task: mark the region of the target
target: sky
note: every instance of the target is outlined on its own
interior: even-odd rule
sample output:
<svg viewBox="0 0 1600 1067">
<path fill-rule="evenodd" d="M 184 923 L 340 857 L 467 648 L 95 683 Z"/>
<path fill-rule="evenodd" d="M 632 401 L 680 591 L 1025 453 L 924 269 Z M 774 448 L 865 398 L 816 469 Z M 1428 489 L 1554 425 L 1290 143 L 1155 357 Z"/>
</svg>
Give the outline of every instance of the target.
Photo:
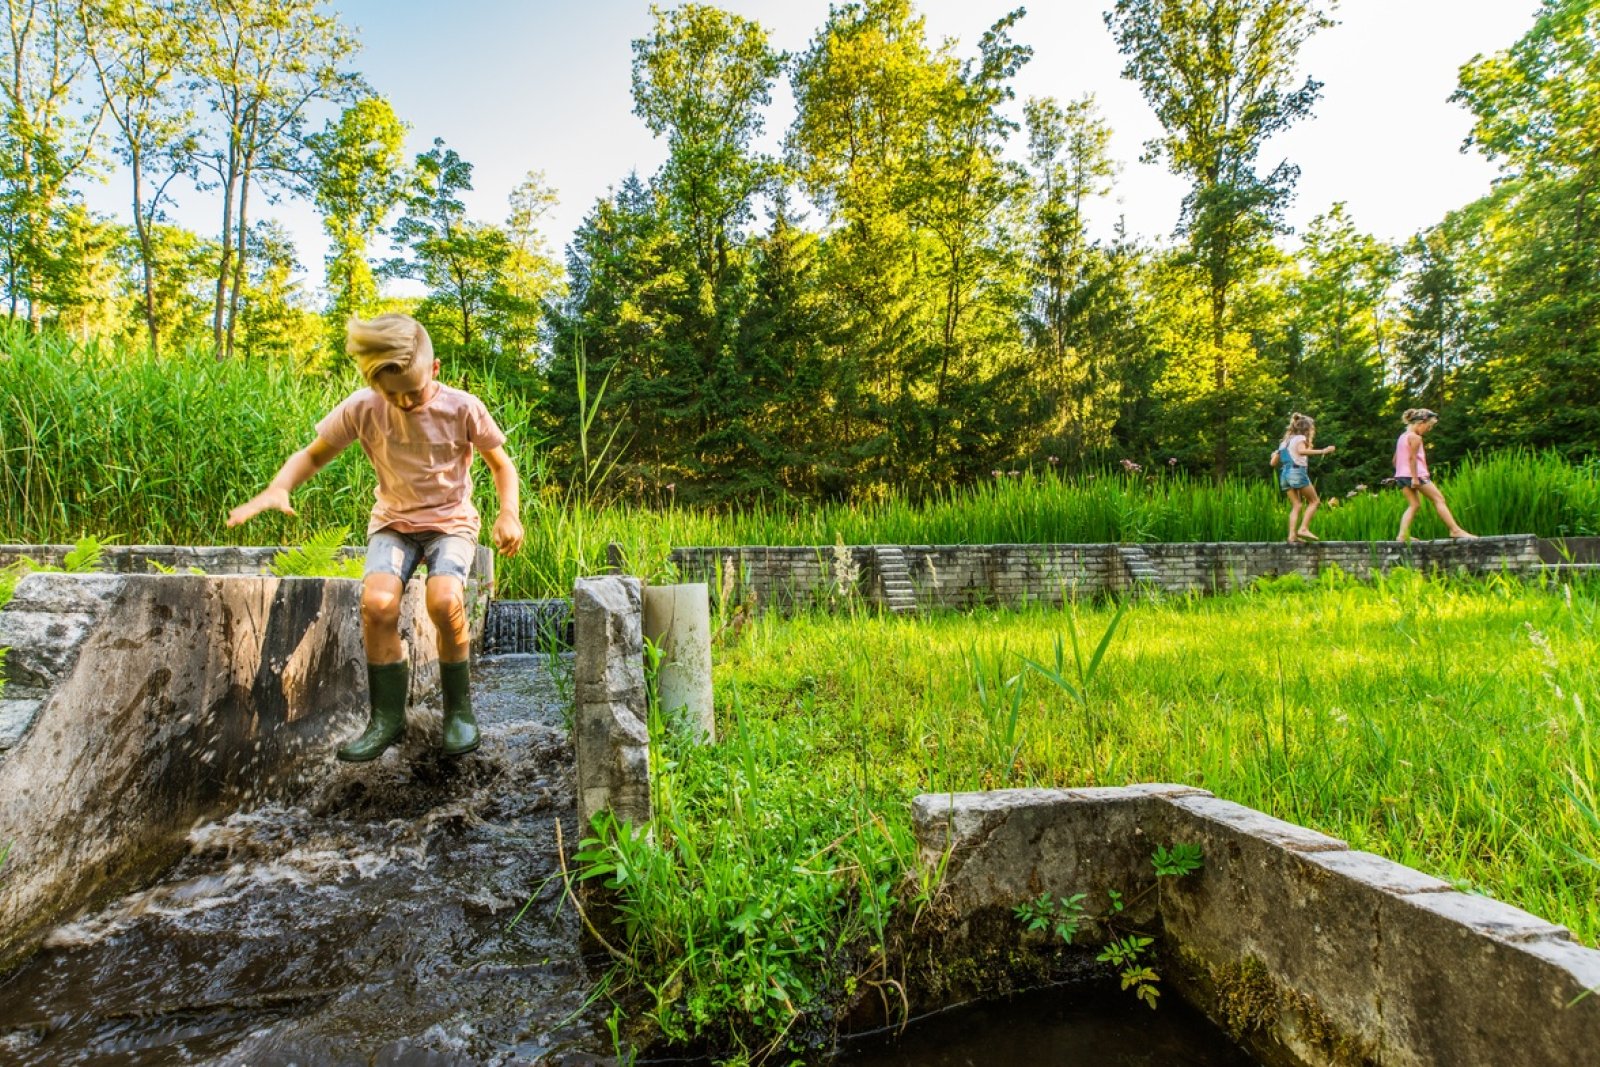
<svg viewBox="0 0 1600 1067">
<path fill-rule="evenodd" d="M 422 152 L 439 136 L 474 167 L 474 191 L 465 198 L 470 215 L 484 221 L 504 221 L 509 193 L 532 170 L 541 170 L 561 198 L 543 227 L 552 248 L 561 251 L 593 203 L 633 171 L 648 178 L 664 161 L 666 149 L 631 112 L 631 43 L 652 27 L 647 0 L 336 0 L 327 6 L 356 31 L 363 48 L 352 63 L 410 126 L 408 150 Z M 1272 140 L 1261 157 L 1263 171 L 1285 158 L 1302 168 L 1288 222 L 1298 227 L 1342 199 L 1357 227 L 1391 241 L 1405 238 L 1487 192 L 1497 169 L 1476 152 L 1461 152 L 1472 116 L 1450 100 L 1462 63 L 1509 46 L 1531 27 L 1538 0 L 1343 0 L 1333 12 L 1339 24 L 1314 36 L 1301 51 L 1301 72 L 1324 83 L 1314 116 Z M 1100 15 L 1110 0 L 1036 0 L 1012 35 L 1035 52 L 1016 80 L 1015 118 L 1029 95 L 1075 99 L 1092 92 L 1112 130 L 1111 153 L 1121 167 L 1113 198 L 1092 208 L 1091 223 L 1104 236 L 1121 217 L 1131 235 L 1159 241 L 1171 236 L 1186 186 L 1161 166 L 1138 163 L 1143 144 L 1161 130 L 1135 85 L 1121 77 L 1122 59 Z M 828 16 L 828 0 L 720 0 L 719 6 L 762 23 L 779 50 L 802 52 Z M 955 39 L 957 56 L 972 55 L 982 31 L 1015 6 L 1017 0 L 919 0 L 930 40 Z M 308 289 L 320 285 L 326 241 L 311 205 L 285 201 L 260 211 L 285 223 L 297 243 Z M 219 228 L 220 204 L 212 194 L 186 191 L 174 220 L 205 234 Z M 775 85 L 761 148 L 776 153 L 794 112 L 787 80 Z M 114 172 L 87 194 L 92 208 L 127 218 L 127 177 Z M 1024 145 L 1019 133 L 1011 145 L 1020 160 Z"/>
</svg>

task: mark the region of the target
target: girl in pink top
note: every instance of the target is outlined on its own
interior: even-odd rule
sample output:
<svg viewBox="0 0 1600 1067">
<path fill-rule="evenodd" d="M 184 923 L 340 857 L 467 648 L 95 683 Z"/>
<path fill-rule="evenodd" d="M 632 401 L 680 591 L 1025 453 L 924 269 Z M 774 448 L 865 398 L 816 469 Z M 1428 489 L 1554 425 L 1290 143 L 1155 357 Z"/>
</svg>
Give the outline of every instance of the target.
<svg viewBox="0 0 1600 1067">
<path fill-rule="evenodd" d="M 436 628 L 444 710 L 443 751 L 455 756 L 477 749 L 481 739 L 470 705 L 469 628 L 463 588 L 477 545 L 481 521 L 472 504 L 470 469 L 475 453 L 483 457 L 494 479 L 501 507 L 491 534 L 498 551 L 513 556 L 522 544 L 518 474 L 504 447 L 506 439 L 479 398 L 436 382 L 439 367 L 425 328 L 409 315 L 385 314 L 368 321 L 350 320 L 346 347 L 370 385 L 345 399 L 317 424 L 315 440 L 287 460 L 266 489 L 229 513 L 228 526 L 236 526 L 271 508 L 293 515 L 288 494 L 358 440 L 375 469 L 378 483 L 368 527 L 369 540 L 361 602 L 372 711 L 366 731 L 337 750 L 338 758 L 355 763 L 374 759 L 403 735 L 411 676 L 398 629 L 404 586 L 420 564 L 427 566 L 426 609 Z"/>
<path fill-rule="evenodd" d="M 1438 420 L 1437 414 L 1426 408 L 1408 410 L 1402 415 L 1407 427 L 1397 440 L 1394 458 L 1394 478 L 1405 494 L 1407 506 L 1402 518 L 1397 539 L 1402 542 L 1409 541 L 1409 530 L 1423 496 L 1428 498 L 1453 538 L 1474 538 L 1456 522 L 1439 490 L 1430 479 L 1422 435 L 1431 430 Z"/>
</svg>

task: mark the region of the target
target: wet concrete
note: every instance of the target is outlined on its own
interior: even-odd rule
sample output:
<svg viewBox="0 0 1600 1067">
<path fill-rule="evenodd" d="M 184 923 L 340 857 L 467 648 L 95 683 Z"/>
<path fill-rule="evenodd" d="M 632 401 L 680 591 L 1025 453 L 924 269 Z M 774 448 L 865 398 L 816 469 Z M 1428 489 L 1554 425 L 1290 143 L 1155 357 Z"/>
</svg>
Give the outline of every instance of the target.
<svg viewBox="0 0 1600 1067">
<path fill-rule="evenodd" d="M 587 1003 L 596 979 L 578 953 L 577 918 L 561 898 L 554 824 L 560 818 L 570 846 L 574 824 L 571 752 L 561 715 L 571 693 L 540 657 L 510 656 L 485 660 L 475 674 L 474 700 L 486 740 L 479 752 L 452 762 L 438 755 L 438 714 L 413 709 L 408 740 L 372 765 L 348 766 L 327 758 L 295 804 L 264 806 L 194 828 L 186 855 L 155 884 L 52 931 L 35 957 L 0 979 L 0 1062 L 23 1064 L 593 1064 L 611 1061 L 602 1010 Z"/>
</svg>

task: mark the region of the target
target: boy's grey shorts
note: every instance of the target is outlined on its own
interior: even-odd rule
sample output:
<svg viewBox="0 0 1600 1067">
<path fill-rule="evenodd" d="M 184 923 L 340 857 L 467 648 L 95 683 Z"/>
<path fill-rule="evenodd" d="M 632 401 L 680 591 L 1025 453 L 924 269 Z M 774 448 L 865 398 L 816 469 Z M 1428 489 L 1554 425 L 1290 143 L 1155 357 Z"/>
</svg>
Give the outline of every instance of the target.
<svg viewBox="0 0 1600 1067">
<path fill-rule="evenodd" d="M 425 564 L 430 578 L 445 576 L 457 577 L 465 584 L 476 552 L 476 543 L 463 536 L 436 532 L 406 533 L 385 528 L 370 536 L 363 575 L 391 574 L 406 583 L 420 564 Z"/>
</svg>

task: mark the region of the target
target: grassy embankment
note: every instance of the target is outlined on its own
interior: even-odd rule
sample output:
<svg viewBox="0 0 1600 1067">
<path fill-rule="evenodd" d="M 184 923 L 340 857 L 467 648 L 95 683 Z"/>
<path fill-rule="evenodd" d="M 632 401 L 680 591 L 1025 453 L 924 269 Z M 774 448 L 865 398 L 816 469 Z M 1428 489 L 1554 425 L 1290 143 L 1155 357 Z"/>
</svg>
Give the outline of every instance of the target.
<svg viewBox="0 0 1600 1067">
<path fill-rule="evenodd" d="M 352 373 L 311 377 L 278 362 L 216 362 L 202 353 L 155 359 L 113 350 L 81 349 L 49 334 L 38 339 L 11 330 L 0 339 L 0 541 L 66 542 L 86 532 L 128 543 L 299 544 L 317 531 L 343 525 L 360 541 L 374 481 L 365 458 L 352 448 L 295 495 L 298 517 L 266 516 L 239 530 L 224 529 L 226 511 L 265 484 L 286 456 L 309 441 L 317 419 L 361 382 Z M 916 500 L 903 496 L 849 504 L 753 503 L 714 510 L 581 501 L 549 476 L 526 399 L 496 381 L 466 381 L 484 399 L 507 431 L 525 480 L 523 518 L 529 537 L 522 557 L 500 564 L 501 592 L 508 596 L 562 595 L 576 576 L 599 569 L 607 541 L 621 541 L 636 569 L 658 575 L 673 545 L 892 543 L 903 544 L 1275 540 L 1282 536 L 1286 510 L 1263 463 L 1260 477 L 1217 485 L 1177 474 L 1112 471 L 1072 479 L 1048 471 L 1011 473 Z M 1507 453 L 1456 463 L 1440 481 L 1459 519 L 1477 533 L 1600 534 L 1600 477 L 1553 457 Z M 1398 493 L 1368 491 L 1321 511 L 1316 528 L 1324 539 L 1381 539 L 1393 536 L 1404 503 Z M 493 488 L 480 468 L 477 487 L 479 510 L 494 513 Z M 1425 510 L 1414 529 L 1419 538 L 1443 535 L 1432 510 Z"/>
<path fill-rule="evenodd" d="M 1434 581 L 1399 571 L 1371 586 L 1331 575 L 1313 585 L 1285 579 L 1237 596 L 1137 604 L 1126 615 L 1082 704 L 1023 662 L 1054 665 L 1058 637 L 1071 664 L 1068 616 L 1047 609 L 901 619 L 874 615 L 759 619 L 724 641 L 717 662 L 720 744 L 699 750 L 667 745 L 662 753 L 653 844 L 620 842 L 589 857 L 624 869 L 632 976 L 668 1032 L 752 1054 L 778 1033 L 793 1041 L 851 986 L 888 977 L 875 954 L 914 856 L 906 804 L 915 793 L 1008 786 L 1062 787 L 1160 781 L 1193 784 L 1569 925 L 1585 944 L 1600 941 L 1600 730 L 1596 721 L 1600 604 L 1594 584 L 1567 592 L 1512 580 Z M 1077 614 L 1080 635 L 1091 647 L 1111 619 L 1112 607 L 1082 607 Z"/>
</svg>

